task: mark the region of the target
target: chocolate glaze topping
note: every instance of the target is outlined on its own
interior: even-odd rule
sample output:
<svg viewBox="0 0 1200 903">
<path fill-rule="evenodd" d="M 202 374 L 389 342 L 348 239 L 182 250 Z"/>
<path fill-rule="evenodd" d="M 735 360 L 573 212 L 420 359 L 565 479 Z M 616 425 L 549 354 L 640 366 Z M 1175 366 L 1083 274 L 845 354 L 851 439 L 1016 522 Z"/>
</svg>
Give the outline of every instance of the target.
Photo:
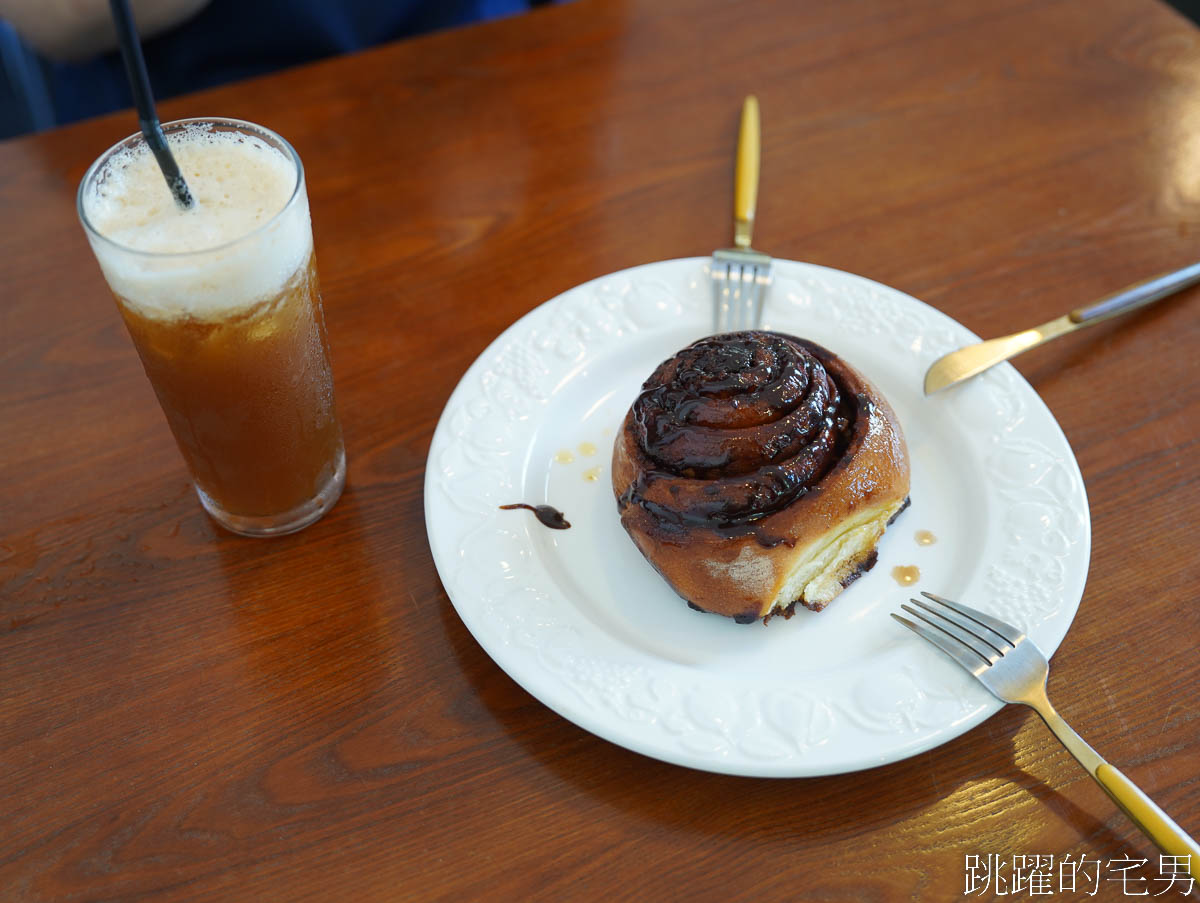
<svg viewBox="0 0 1200 903">
<path fill-rule="evenodd" d="M 630 412 L 633 437 L 645 460 L 637 478 L 618 500 L 620 509 L 638 504 L 668 532 L 702 524 L 731 535 L 754 533 L 762 545 L 773 546 L 788 540 L 759 533 L 754 524 L 813 489 L 839 461 L 850 442 L 860 410 L 870 403 L 840 386 L 817 357 L 831 354 L 810 342 L 777 333 L 754 331 L 721 335 L 699 340 L 660 365 L 645 383 Z"/>
</svg>

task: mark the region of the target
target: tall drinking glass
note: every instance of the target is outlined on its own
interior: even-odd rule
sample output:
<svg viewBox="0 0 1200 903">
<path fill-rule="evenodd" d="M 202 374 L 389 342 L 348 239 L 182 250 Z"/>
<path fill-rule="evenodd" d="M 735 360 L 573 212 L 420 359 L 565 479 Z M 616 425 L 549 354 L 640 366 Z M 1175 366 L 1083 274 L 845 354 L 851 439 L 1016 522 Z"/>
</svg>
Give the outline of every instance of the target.
<svg viewBox="0 0 1200 903">
<path fill-rule="evenodd" d="M 238 534 L 264 536 L 295 532 L 319 519 L 338 499 L 345 483 L 345 452 L 337 414 L 302 163 L 290 143 L 266 128 L 238 120 L 207 118 L 166 123 L 163 128 L 196 202 L 191 210 L 178 209 L 140 133 L 108 149 L 88 170 L 79 188 L 77 212 L 189 470 L 201 503 L 217 523 Z"/>
</svg>

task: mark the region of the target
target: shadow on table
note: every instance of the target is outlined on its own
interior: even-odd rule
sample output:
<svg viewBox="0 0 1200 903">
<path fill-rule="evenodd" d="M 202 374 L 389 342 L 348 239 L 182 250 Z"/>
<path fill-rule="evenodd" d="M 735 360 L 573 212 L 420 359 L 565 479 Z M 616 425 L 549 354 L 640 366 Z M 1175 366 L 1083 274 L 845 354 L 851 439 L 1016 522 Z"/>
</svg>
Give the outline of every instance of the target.
<svg viewBox="0 0 1200 903">
<path fill-rule="evenodd" d="M 265 540 L 223 536 L 216 546 L 223 575 L 229 590 L 231 623 L 238 638 L 239 656 L 264 694 L 280 707 L 302 722 L 320 713 L 332 719 L 347 719 L 347 706 L 368 707 L 375 693 L 390 679 L 391 646 L 384 623 L 382 581 L 366 546 L 363 504 L 349 484 L 340 500 L 326 518 L 294 535 Z M 327 543 L 331 548 L 323 555 L 316 547 Z M 306 554 L 295 553 L 302 546 Z"/>
</svg>

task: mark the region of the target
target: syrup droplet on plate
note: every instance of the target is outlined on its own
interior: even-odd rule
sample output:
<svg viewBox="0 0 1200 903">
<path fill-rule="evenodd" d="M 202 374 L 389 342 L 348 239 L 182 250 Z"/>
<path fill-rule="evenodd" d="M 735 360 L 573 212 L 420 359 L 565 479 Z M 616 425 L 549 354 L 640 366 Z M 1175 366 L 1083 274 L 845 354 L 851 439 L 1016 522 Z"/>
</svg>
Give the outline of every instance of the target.
<svg viewBox="0 0 1200 903">
<path fill-rule="evenodd" d="M 920 570 L 915 566 L 910 565 L 906 566 L 897 566 L 892 569 L 891 575 L 896 582 L 902 586 L 908 586 L 912 585 L 918 581 L 920 577 Z"/>
<path fill-rule="evenodd" d="M 928 546 L 937 542 L 937 538 L 930 530 L 918 530 L 915 534 L 915 539 L 918 545 L 924 546 Z"/>
<path fill-rule="evenodd" d="M 599 481 L 601 472 L 601 466 L 595 466 L 584 470 L 582 476 L 585 481 L 594 482 Z"/>
<path fill-rule="evenodd" d="M 556 453 L 554 460 L 559 463 L 568 464 L 574 461 L 574 455 L 569 449 L 562 449 Z"/>
<path fill-rule="evenodd" d="M 593 443 L 587 441 L 579 443 L 578 447 L 578 451 L 580 455 L 587 456 L 592 456 L 596 454 L 597 450 L 597 446 Z"/>
</svg>

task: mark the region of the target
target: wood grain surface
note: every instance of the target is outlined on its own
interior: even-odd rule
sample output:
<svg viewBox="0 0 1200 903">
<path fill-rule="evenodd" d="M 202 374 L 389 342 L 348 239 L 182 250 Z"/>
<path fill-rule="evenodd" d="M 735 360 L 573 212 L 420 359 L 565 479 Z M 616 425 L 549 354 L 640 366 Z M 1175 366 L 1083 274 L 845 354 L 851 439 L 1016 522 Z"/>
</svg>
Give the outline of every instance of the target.
<svg viewBox="0 0 1200 903">
<path fill-rule="evenodd" d="M 728 244 L 737 117 L 744 94 L 759 95 L 764 127 L 757 244 L 773 254 L 861 273 L 924 299 L 986 337 L 1029 327 L 1141 278 L 1200 258 L 1200 33 L 1156 0 L 860 0 L 804 4 L 785 0 L 584 0 L 521 17 L 414 40 L 163 103 L 162 118 L 214 114 L 258 120 L 290 138 L 305 161 L 350 473 L 347 493 L 326 519 L 296 536 L 260 542 L 226 535 L 205 516 L 74 214 L 74 193 L 87 164 L 136 125 L 129 112 L 0 145 L 0 900 L 949 900 L 963 897 L 965 855 L 1146 858 L 1144 889 L 1157 894 L 1158 855 L 1027 709 L 1011 707 L 933 752 L 859 774 L 804 780 L 747 779 L 701 773 L 647 759 L 592 736 L 544 708 L 492 663 L 459 621 L 436 574 L 425 537 L 422 488 L 426 452 L 440 411 L 465 368 L 510 322 L 568 287 L 617 269 Z M 1196 291 L 1029 353 L 1015 362 L 1060 421 L 1084 473 L 1094 529 L 1089 583 L 1075 623 L 1054 660 L 1050 691 L 1065 718 L 1194 834 L 1200 832 L 1200 622 L 1195 569 L 1200 512 L 1200 299 Z M 1105 880 L 1096 899 L 1122 898 L 1120 884 Z"/>
</svg>

